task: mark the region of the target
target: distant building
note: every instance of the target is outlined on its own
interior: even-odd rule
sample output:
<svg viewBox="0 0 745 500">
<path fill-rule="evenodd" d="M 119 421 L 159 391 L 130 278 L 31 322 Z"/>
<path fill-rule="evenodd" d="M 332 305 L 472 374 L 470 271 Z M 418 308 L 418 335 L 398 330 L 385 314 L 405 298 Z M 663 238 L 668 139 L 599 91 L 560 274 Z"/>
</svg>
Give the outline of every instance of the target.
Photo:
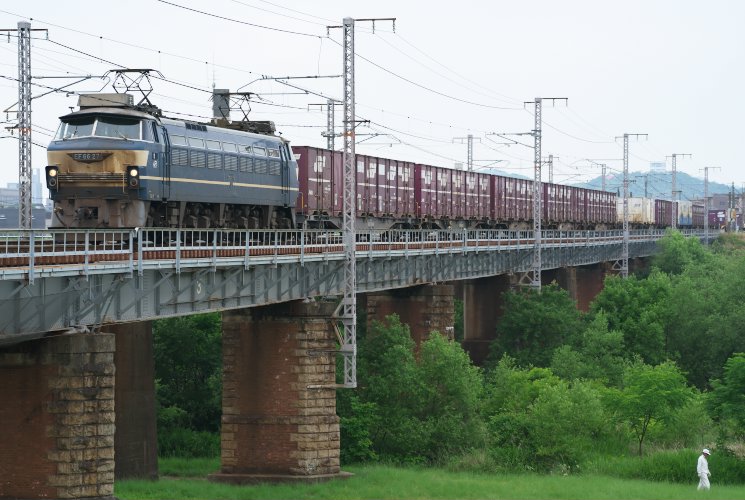
<svg viewBox="0 0 745 500">
<path fill-rule="evenodd" d="M 665 162 L 650 162 L 649 167 L 649 171 L 652 172 L 663 172 L 666 170 L 666 166 Z"/>
<path fill-rule="evenodd" d="M 42 191 L 42 184 L 40 172 L 40 169 L 32 169 L 32 204 L 43 204 L 44 202 Z"/>
<path fill-rule="evenodd" d="M 32 205 L 38 205 L 45 204 L 45 187 L 42 182 L 40 169 L 32 169 Z M 7 184 L 6 187 L 0 187 L 0 206 L 6 206 L 10 205 L 17 206 L 19 199 L 19 182 L 12 182 Z"/>
<path fill-rule="evenodd" d="M 722 210 L 730 208 L 730 195 L 727 193 L 720 193 L 718 194 L 714 194 L 710 196 L 709 207 L 710 210 Z M 739 200 L 735 200 L 736 202 Z"/>
</svg>

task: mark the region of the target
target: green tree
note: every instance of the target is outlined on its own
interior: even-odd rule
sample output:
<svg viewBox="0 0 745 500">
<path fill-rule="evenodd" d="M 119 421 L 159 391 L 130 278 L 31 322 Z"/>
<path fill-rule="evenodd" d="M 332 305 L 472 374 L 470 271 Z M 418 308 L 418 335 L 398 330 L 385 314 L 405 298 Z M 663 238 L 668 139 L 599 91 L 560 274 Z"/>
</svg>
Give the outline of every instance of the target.
<svg viewBox="0 0 745 500">
<path fill-rule="evenodd" d="M 667 304 L 671 289 L 670 277 L 658 271 L 652 272 L 648 278 L 640 280 L 631 275 L 626 280 L 616 276 L 606 278 L 603 290 L 591 305 L 591 311 L 594 315 L 603 310 L 607 318 L 609 330 L 622 332 L 627 359 L 639 356 L 647 363 L 656 364 L 666 359 L 665 342 L 665 321 L 667 317 Z"/>
<path fill-rule="evenodd" d="M 660 250 L 652 259 L 652 265 L 667 274 L 681 274 L 687 266 L 693 263 L 697 263 L 704 262 L 710 255 L 701 243 L 697 238 L 686 238 L 680 232 L 671 230 L 658 243 Z"/>
<path fill-rule="evenodd" d="M 427 462 L 474 447 L 483 442 L 485 434 L 479 411 L 483 382 L 480 370 L 472 365 L 470 360 L 458 343 L 449 340 L 435 332 L 421 344 L 417 356 L 408 326 L 400 322 L 398 316 L 392 314 L 383 322 L 373 321 L 366 335 L 359 341 L 358 360 L 358 378 L 360 384 L 356 392 L 344 391 L 337 395 L 337 410 L 341 420 L 343 460 L 356 461 L 383 459 L 409 463 Z"/>
<path fill-rule="evenodd" d="M 553 350 L 582 329 L 581 315 L 575 304 L 566 291 L 561 289 L 555 283 L 545 287 L 539 292 L 532 289 L 506 292 L 504 296 L 504 313 L 497 327 L 497 338 L 491 345 L 487 366 L 493 366 L 505 353 L 511 356 L 522 366 L 530 365 L 544 367 L 549 366 Z"/>
<path fill-rule="evenodd" d="M 519 368 L 511 358 L 505 355 L 486 376 L 483 410 L 492 443 L 492 452 L 498 461 L 512 467 L 518 466 L 548 469 L 556 465 L 574 466 L 586 451 L 597 445 L 597 440 L 609 430 L 599 391 L 589 383 L 577 382 L 570 383 L 559 378 L 546 368 Z"/>
<path fill-rule="evenodd" d="M 605 384 L 615 386 L 620 384 L 625 365 L 623 335 L 617 331 L 609 331 L 607 318 L 604 313 L 600 311 L 592 320 L 586 329 L 571 339 L 571 343 L 563 345 L 554 351 L 551 363 L 551 369 L 557 375 L 568 380 L 578 379 L 593 380 L 598 380 Z"/>
<path fill-rule="evenodd" d="M 638 363 L 634 363 L 626 368 L 621 389 L 608 389 L 606 393 L 606 400 L 609 407 L 616 412 L 619 419 L 629 425 L 636 437 L 638 444 L 638 452 L 641 457 L 643 450 L 643 443 L 650 426 L 659 422 L 663 424 L 670 419 L 676 409 L 683 407 L 692 397 L 693 393 L 686 385 L 685 377 L 674 363 L 668 361 L 655 366 Z"/>
<path fill-rule="evenodd" d="M 715 254 L 704 263 L 688 266 L 683 274 L 674 279 L 666 328 L 670 356 L 677 360 L 682 369 L 687 372 L 689 381 L 701 390 L 708 389 L 710 380 L 720 378 L 726 361 L 734 352 L 745 352 L 745 310 L 742 306 L 745 301 L 745 258 L 742 253 L 732 254 Z"/>
<path fill-rule="evenodd" d="M 422 405 L 419 411 L 419 419 L 428 430 L 429 443 L 426 447 L 430 460 L 472 448 L 483 442 L 485 431 L 479 412 L 483 381 L 480 370 L 473 365 L 469 357 L 457 342 L 450 341 L 440 334 L 435 332 L 420 347 L 420 353 L 417 365 L 419 379 L 425 382 L 422 387 L 423 392 Z"/>
<path fill-rule="evenodd" d="M 372 321 L 365 337 L 359 342 L 358 377 L 361 382 L 358 392 L 361 402 L 374 404 L 375 414 L 369 417 L 369 435 L 373 445 L 373 449 L 379 456 L 400 460 L 416 460 L 427 441 L 426 430 L 422 428 L 417 418 L 417 409 L 422 406 L 423 381 L 418 376 L 414 352 L 415 345 L 407 325 L 401 323 L 397 315 L 386 317 L 385 322 Z"/>
<path fill-rule="evenodd" d="M 220 313 L 210 313 L 154 321 L 153 327 L 155 370 L 158 400 L 161 411 L 166 411 L 161 421 L 171 423 L 176 426 L 185 426 L 193 430 L 217 432 L 220 425 L 222 388 L 221 319 Z"/>
<path fill-rule="evenodd" d="M 713 380 L 711 390 L 707 403 L 714 417 L 721 422 L 731 422 L 735 431 L 740 437 L 745 434 L 745 353 L 737 353 L 728 359 L 725 364 L 722 380 Z"/>
</svg>

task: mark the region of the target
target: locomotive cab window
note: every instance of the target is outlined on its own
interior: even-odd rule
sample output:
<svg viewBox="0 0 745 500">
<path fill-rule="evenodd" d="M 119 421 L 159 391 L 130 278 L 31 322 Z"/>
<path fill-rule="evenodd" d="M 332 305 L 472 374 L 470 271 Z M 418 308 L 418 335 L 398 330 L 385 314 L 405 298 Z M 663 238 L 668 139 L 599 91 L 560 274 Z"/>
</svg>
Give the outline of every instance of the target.
<svg viewBox="0 0 745 500">
<path fill-rule="evenodd" d="M 142 130 L 142 140 L 150 142 L 159 142 L 154 140 L 154 122 L 148 120 L 143 123 Z"/>
<path fill-rule="evenodd" d="M 68 122 L 62 122 L 55 138 L 57 140 L 64 140 L 73 139 L 81 137 L 87 137 L 92 135 L 95 121 L 94 117 L 86 117 L 88 118 L 83 118 L 72 120 Z"/>
<path fill-rule="evenodd" d="M 140 140 L 140 120 L 136 119 L 121 117 L 102 116 L 97 119 L 94 134 L 95 136 L 104 137 Z"/>
</svg>

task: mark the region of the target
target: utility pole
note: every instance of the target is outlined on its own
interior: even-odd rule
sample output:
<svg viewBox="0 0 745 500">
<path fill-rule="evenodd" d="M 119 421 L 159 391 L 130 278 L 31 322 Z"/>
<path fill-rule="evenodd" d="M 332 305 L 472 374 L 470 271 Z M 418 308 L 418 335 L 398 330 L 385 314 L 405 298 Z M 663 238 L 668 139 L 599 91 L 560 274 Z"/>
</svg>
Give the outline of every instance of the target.
<svg viewBox="0 0 745 500">
<path fill-rule="evenodd" d="M 705 240 L 705 244 L 708 245 L 709 243 L 709 207 L 708 184 L 708 174 L 710 169 L 717 169 L 720 167 L 705 167 L 699 170 L 704 170 L 705 174 L 704 191 L 705 211 L 704 226 Z"/>
<path fill-rule="evenodd" d="M 636 178 L 640 176 L 644 178 L 644 198 L 648 198 L 648 181 L 649 175 L 648 173 L 646 174 L 639 174 L 635 176 L 635 180 L 629 182 L 636 182 Z"/>
<path fill-rule="evenodd" d="M 29 22 L 19 21 L 16 29 L 4 29 L 0 30 L 5 32 L 18 31 L 18 123 L 15 127 L 19 134 L 19 166 L 18 170 L 19 186 L 19 229 L 32 229 L 32 172 L 31 149 L 32 143 L 31 98 L 31 31 L 48 31 L 44 29 L 32 30 Z"/>
<path fill-rule="evenodd" d="M 339 351 L 344 361 L 343 387 L 352 388 L 357 387 L 356 366 L 356 236 L 355 228 L 356 206 L 355 132 L 356 123 L 355 106 L 355 77 L 354 62 L 355 58 L 354 37 L 355 18 L 345 17 L 342 26 L 330 26 L 326 29 L 342 28 L 343 32 L 343 158 L 343 220 L 342 229 L 344 245 L 344 293 L 335 316 L 341 323 L 336 325 L 338 338 L 340 345 Z M 374 30 L 376 20 L 392 21 L 395 32 L 395 18 L 383 19 L 360 19 L 356 21 L 372 21 Z"/>
<path fill-rule="evenodd" d="M 335 106 L 343 104 L 333 99 L 328 98 L 326 104 L 310 104 L 309 107 L 313 106 L 317 106 L 322 109 L 325 105 L 327 113 L 327 126 L 326 131 L 320 134 L 327 139 L 327 149 L 334 150 L 335 146 L 335 138 L 340 136 L 343 134 L 335 134 Z"/>
<path fill-rule="evenodd" d="M 606 184 L 607 168 L 607 164 L 603 163 L 600 163 L 592 159 L 587 158 L 586 161 L 589 161 L 591 164 L 596 165 L 601 167 L 601 189 L 602 191 L 606 191 Z"/>
<path fill-rule="evenodd" d="M 31 110 L 31 62 L 30 23 L 22 21 L 18 23 L 18 72 L 19 106 L 18 111 L 19 147 L 19 229 L 32 229 L 32 173 L 31 150 L 32 143 L 31 136 L 32 131 Z"/>
<path fill-rule="evenodd" d="M 558 160 L 559 158 L 560 157 L 555 157 L 551 153 L 546 161 L 549 170 L 548 181 L 549 183 L 553 183 L 553 175 L 554 159 Z"/>
<path fill-rule="evenodd" d="M 637 138 L 642 137 L 648 138 L 648 134 L 634 134 L 624 133 L 623 138 L 623 228 L 623 237 L 622 252 L 621 267 L 620 271 L 623 278 L 628 278 L 629 242 L 630 236 L 629 231 L 629 180 L 628 171 L 629 149 L 629 137 L 633 137 Z M 616 139 L 621 138 L 616 136 Z"/>
<path fill-rule="evenodd" d="M 457 141 L 462 144 L 465 139 L 467 146 L 467 171 L 473 171 L 473 144 L 474 138 L 472 134 L 470 134 L 466 137 L 454 137 L 452 140 L 454 144 Z M 481 142 L 480 137 L 475 139 Z"/>
<path fill-rule="evenodd" d="M 529 285 L 540 292 L 541 286 L 541 271 L 542 267 L 541 254 L 541 249 L 542 229 L 541 225 L 542 213 L 542 188 L 541 175 L 542 159 L 541 155 L 542 123 L 541 119 L 542 115 L 542 106 L 543 100 L 550 100 L 553 105 L 558 100 L 562 100 L 568 103 L 568 98 L 546 98 L 536 97 L 532 103 L 534 106 L 534 128 L 532 132 L 534 139 L 534 171 L 533 194 L 533 219 L 534 249 L 532 267 L 532 278 Z M 523 104 L 532 104 L 529 100 Z"/>
<path fill-rule="evenodd" d="M 731 187 L 729 214 L 730 220 L 729 219 L 730 230 L 734 232 L 736 229 L 736 222 L 735 197 L 735 191 L 734 182 L 732 182 Z"/>
<path fill-rule="evenodd" d="M 671 155 L 672 161 L 672 190 L 671 194 L 672 206 L 672 228 L 675 229 L 677 228 L 677 197 L 679 193 L 677 189 L 677 170 L 676 163 L 677 157 L 692 157 L 691 154 L 674 153 Z"/>
<path fill-rule="evenodd" d="M 343 190 L 343 235 L 345 251 L 344 278 L 344 293 L 341 304 L 342 308 L 341 321 L 343 331 L 341 337 L 340 348 L 344 361 L 344 385 L 350 388 L 355 388 L 357 384 L 356 377 L 356 233 L 355 229 L 356 209 L 355 165 L 355 124 L 354 39 L 354 18 L 343 18 L 343 107 L 343 173 L 344 177 Z"/>
<path fill-rule="evenodd" d="M 334 101 L 331 99 L 327 99 L 327 132 L 326 130 L 327 138 L 327 149 L 332 150 L 334 149 L 334 140 L 335 136 L 334 125 Z"/>
<path fill-rule="evenodd" d="M 743 183 L 741 187 L 739 210 L 739 211 L 741 215 L 741 224 L 745 224 L 745 183 Z"/>
</svg>

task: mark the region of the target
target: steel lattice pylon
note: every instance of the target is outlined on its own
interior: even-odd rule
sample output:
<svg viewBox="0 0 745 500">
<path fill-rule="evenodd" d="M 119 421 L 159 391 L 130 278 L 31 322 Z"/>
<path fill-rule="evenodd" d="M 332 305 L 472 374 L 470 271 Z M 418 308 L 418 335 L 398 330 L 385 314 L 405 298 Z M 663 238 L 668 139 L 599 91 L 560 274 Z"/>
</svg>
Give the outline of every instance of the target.
<svg viewBox="0 0 745 500">
<path fill-rule="evenodd" d="M 19 84 L 18 103 L 19 160 L 19 227 L 23 229 L 30 229 L 32 225 L 32 199 L 31 126 L 31 70 L 30 23 L 21 21 L 18 25 L 18 80 Z"/>
<path fill-rule="evenodd" d="M 538 97 L 535 100 L 535 124 L 533 133 L 534 137 L 534 172 L 533 195 L 533 218 L 534 250 L 532 268 L 532 277 L 530 285 L 534 288 L 540 290 L 541 286 L 541 270 L 542 266 L 541 257 L 541 220 L 542 196 L 541 173 L 541 120 L 542 98 Z"/>
<path fill-rule="evenodd" d="M 343 236 L 345 252 L 344 267 L 344 291 L 339 318 L 341 320 L 340 349 L 344 361 L 343 386 L 353 388 L 357 386 L 356 375 L 356 245 L 355 224 L 356 212 L 355 163 L 355 125 L 354 40 L 354 18 L 344 18 L 343 23 L 344 56 L 343 81 L 344 88 L 343 105 L 343 160 L 344 168 L 343 207 Z"/>
<path fill-rule="evenodd" d="M 629 153 L 628 144 L 629 134 L 624 134 L 623 137 L 623 220 L 623 240 L 622 247 L 621 274 L 624 278 L 628 277 L 629 242 L 630 237 L 629 230 L 629 189 L 628 166 Z"/>
</svg>

